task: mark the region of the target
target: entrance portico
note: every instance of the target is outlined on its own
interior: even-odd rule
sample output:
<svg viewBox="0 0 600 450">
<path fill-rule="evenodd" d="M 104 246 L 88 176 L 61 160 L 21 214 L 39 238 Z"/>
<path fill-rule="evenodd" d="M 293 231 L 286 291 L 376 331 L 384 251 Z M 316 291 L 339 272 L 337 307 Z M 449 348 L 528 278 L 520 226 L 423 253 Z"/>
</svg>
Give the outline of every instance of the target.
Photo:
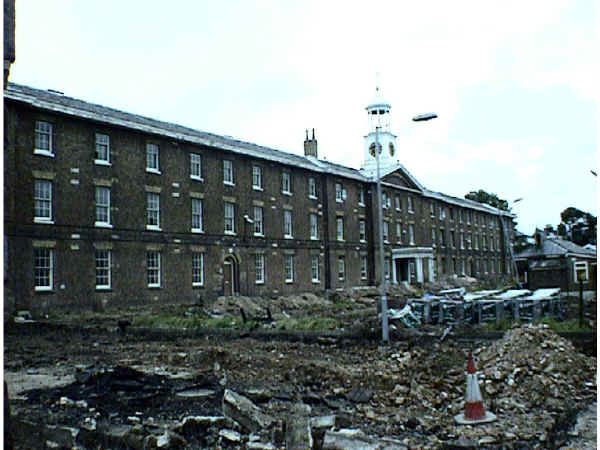
<svg viewBox="0 0 600 450">
<path fill-rule="evenodd" d="M 433 262 L 434 260 L 433 249 L 429 247 L 413 247 L 409 248 L 396 248 L 392 249 L 392 257 L 393 283 L 406 282 L 410 284 L 418 283 L 422 283 L 426 281 L 435 281 L 434 266 Z"/>
</svg>

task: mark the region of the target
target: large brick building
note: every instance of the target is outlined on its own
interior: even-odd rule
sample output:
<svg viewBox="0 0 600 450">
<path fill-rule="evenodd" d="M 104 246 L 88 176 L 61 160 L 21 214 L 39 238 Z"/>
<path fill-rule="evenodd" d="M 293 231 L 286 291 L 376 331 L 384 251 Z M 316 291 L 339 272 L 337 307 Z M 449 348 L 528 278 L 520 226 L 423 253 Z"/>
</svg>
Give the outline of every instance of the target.
<svg viewBox="0 0 600 450">
<path fill-rule="evenodd" d="M 374 157 L 375 117 L 382 126 L 377 136 L 384 149 L 381 154 L 386 272 L 391 282 L 421 283 L 452 274 L 479 277 L 502 277 L 511 273 L 507 241 L 512 234 L 512 220 L 508 214 L 485 205 L 427 190 L 395 159 L 395 137 L 389 128 L 389 105 L 378 97 L 366 107 L 372 130 L 365 138 L 365 162 L 361 171 L 318 159 L 316 138 L 306 135 L 304 157 L 131 114 L 58 94 L 10 83 L 4 93 L 5 308 L 39 310 L 146 302 L 189 301 L 231 294 L 256 296 L 377 284 L 377 213 Z"/>
</svg>

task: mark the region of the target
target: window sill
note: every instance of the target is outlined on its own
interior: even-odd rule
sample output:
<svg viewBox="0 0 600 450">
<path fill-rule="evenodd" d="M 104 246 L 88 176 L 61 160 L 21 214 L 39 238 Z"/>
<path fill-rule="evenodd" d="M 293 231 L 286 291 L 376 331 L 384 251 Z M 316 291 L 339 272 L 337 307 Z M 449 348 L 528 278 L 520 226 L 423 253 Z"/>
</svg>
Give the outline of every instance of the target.
<svg viewBox="0 0 600 450">
<path fill-rule="evenodd" d="M 364 207 L 367 206 L 363 203 L 358 203 L 358 206 L 360 207 Z"/>
<path fill-rule="evenodd" d="M 339 239 L 338 237 L 337 242 L 342 242 L 342 243 L 346 241 L 343 239 Z"/>
<path fill-rule="evenodd" d="M 104 292 L 113 290 L 111 286 L 96 286 L 96 291 L 102 291 Z"/>
<path fill-rule="evenodd" d="M 160 175 L 161 175 L 161 171 L 157 169 L 151 168 L 146 168 L 146 172 L 149 173 Z"/>
<path fill-rule="evenodd" d="M 113 225 L 109 223 L 101 222 L 95 222 L 94 226 L 100 228 L 113 228 Z"/>
<path fill-rule="evenodd" d="M 146 286 L 150 289 L 160 289 L 161 287 L 161 285 L 159 284 L 149 284 Z"/>
<path fill-rule="evenodd" d="M 236 236 L 236 233 L 232 231 L 224 231 L 224 234 L 230 236 Z"/>
<path fill-rule="evenodd" d="M 365 242 L 366 244 L 366 240 L 364 239 L 360 239 L 359 242 L 364 244 Z"/>
<path fill-rule="evenodd" d="M 314 284 L 320 284 L 320 280 L 317 280 L 313 279 L 312 282 Z"/>
<path fill-rule="evenodd" d="M 288 284 L 293 284 L 293 280 L 285 280 L 285 283 Z"/>
<path fill-rule="evenodd" d="M 310 195 L 307 197 L 312 200 L 317 200 L 318 198 L 318 197 Z"/>
<path fill-rule="evenodd" d="M 197 283 L 192 283 L 192 287 L 195 288 L 204 287 L 204 284 L 203 283 L 199 283 L 195 282 Z"/>
<path fill-rule="evenodd" d="M 255 284 L 258 285 L 264 285 L 264 281 L 255 281 Z"/>
<path fill-rule="evenodd" d="M 158 226 L 151 225 L 147 225 L 146 228 L 146 230 L 151 231 L 162 231 L 162 229 Z"/>
<path fill-rule="evenodd" d="M 223 184 L 227 186 L 231 186 L 234 187 L 235 185 L 235 183 L 234 182 L 224 181 Z"/>
<path fill-rule="evenodd" d="M 95 159 L 94 162 L 94 164 L 102 166 L 112 166 L 112 164 L 108 161 Z"/>
<path fill-rule="evenodd" d="M 293 239 L 293 236 L 291 235 L 286 235 L 285 234 L 284 239 Z"/>
<path fill-rule="evenodd" d="M 344 202 L 342 201 L 344 200 L 336 199 L 336 203 L 340 203 L 340 204 Z"/>
<path fill-rule="evenodd" d="M 52 152 L 47 150 L 39 149 L 34 149 L 33 153 L 36 155 L 49 157 L 54 158 L 55 156 L 56 155 Z"/>
<path fill-rule="evenodd" d="M 400 212 L 402 211 L 398 208 L 396 208 L 394 209 L 398 212 Z"/>
<path fill-rule="evenodd" d="M 256 191 L 261 191 L 261 192 L 265 190 L 261 187 L 257 186 L 255 186 L 253 184 L 252 189 Z"/>
<path fill-rule="evenodd" d="M 54 224 L 54 221 L 50 219 L 40 218 L 36 218 L 38 217 L 34 218 L 34 223 L 41 224 L 47 224 L 51 225 Z"/>
<path fill-rule="evenodd" d="M 317 241 L 319 240 L 318 237 L 310 237 L 310 240 L 313 241 Z"/>
<path fill-rule="evenodd" d="M 293 195 L 292 192 L 286 191 L 282 191 L 282 194 L 287 196 L 291 196 Z"/>
<path fill-rule="evenodd" d="M 263 233 L 254 233 L 253 236 L 256 237 L 264 238 L 265 237 Z"/>
<path fill-rule="evenodd" d="M 191 174 L 190 179 L 196 181 L 203 182 L 204 180 L 203 178 L 199 176 L 192 175 Z"/>
<path fill-rule="evenodd" d="M 203 229 L 197 228 L 192 228 L 191 231 L 193 233 L 202 234 L 204 233 Z"/>
<path fill-rule="evenodd" d="M 35 292 L 53 292 L 53 288 L 52 287 L 40 286 L 36 286 L 35 288 Z"/>
</svg>

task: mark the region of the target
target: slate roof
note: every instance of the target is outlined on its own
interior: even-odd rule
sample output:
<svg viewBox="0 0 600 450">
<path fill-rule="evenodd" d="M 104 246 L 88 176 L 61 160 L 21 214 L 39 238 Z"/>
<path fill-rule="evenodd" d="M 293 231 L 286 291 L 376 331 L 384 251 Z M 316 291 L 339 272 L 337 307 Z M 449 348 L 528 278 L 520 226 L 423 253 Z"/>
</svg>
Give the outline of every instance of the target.
<svg viewBox="0 0 600 450">
<path fill-rule="evenodd" d="M 235 153 L 322 173 L 327 173 L 364 182 L 374 182 L 375 179 L 352 168 L 324 160 L 299 155 L 235 139 L 231 137 L 218 135 L 130 113 L 77 99 L 52 91 L 37 89 L 9 82 L 4 94 L 5 99 L 22 102 L 38 108 L 136 130 L 166 137 L 173 139 L 217 148 Z M 428 190 L 417 181 L 402 164 L 398 165 L 382 174 L 382 177 L 396 170 L 401 170 L 423 193 L 426 197 L 439 199 L 445 202 L 494 214 L 513 216 L 509 213 L 478 202 L 454 197 L 441 193 Z"/>
<path fill-rule="evenodd" d="M 557 238 L 546 238 L 542 240 L 540 247 L 534 246 L 523 250 L 514 256 L 516 259 L 539 258 L 560 257 L 570 255 L 591 258 L 596 258 L 596 252 L 584 248 L 572 242 Z"/>
</svg>

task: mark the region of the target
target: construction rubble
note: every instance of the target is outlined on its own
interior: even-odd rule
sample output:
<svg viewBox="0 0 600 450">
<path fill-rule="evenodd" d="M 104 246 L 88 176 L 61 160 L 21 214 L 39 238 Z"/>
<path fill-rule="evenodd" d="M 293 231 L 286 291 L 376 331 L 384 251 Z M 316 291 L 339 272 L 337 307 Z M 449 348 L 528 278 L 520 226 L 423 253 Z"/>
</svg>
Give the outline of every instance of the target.
<svg viewBox="0 0 600 450">
<path fill-rule="evenodd" d="M 376 343 L 350 343 L 312 344 L 293 342 L 265 342 L 247 338 L 219 343 L 208 339 L 165 342 L 117 338 L 99 329 L 76 333 L 63 329 L 56 336 L 34 333 L 25 345 L 9 332 L 5 339 L 5 375 L 11 389 L 11 427 L 16 442 L 25 442 L 20 448 L 119 448 L 144 449 L 225 448 L 277 449 L 281 448 L 366 449 L 439 448 L 550 448 L 566 442 L 579 411 L 585 410 L 596 397 L 596 358 L 586 356 L 545 326 L 524 325 L 507 330 L 502 339 L 492 342 L 446 340 L 421 346 L 407 340 L 382 348 Z M 456 424 L 453 417 L 464 409 L 466 356 L 472 350 L 486 409 L 498 416 L 495 422 L 476 426 Z M 19 391 L 18 383 L 45 371 L 49 358 L 59 362 L 54 369 L 64 374 L 72 370 L 69 384 Z M 63 345 L 54 345 L 59 337 Z"/>
</svg>

